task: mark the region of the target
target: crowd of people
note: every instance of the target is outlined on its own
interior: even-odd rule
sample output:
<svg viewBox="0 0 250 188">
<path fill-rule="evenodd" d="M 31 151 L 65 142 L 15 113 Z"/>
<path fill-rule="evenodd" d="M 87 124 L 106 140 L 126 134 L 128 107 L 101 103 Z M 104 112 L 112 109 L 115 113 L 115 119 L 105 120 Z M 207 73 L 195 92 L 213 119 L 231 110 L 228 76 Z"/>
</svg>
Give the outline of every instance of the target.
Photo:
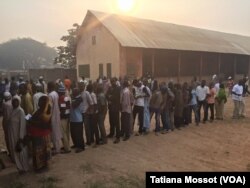
<svg viewBox="0 0 250 188">
<path fill-rule="evenodd" d="M 209 82 L 204 80 L 200 81 L 193 79 L 190 83 L 186 82 L 182 84 L 171 81 L 158 83 L 158 81 L 149 76 L 139 79 L 130 80 L 126 78 L 122 79 L 113 78 L 109 79 L 105 77 L 97 79 L 96 82 L 88 81 L 83 78 L 76 84 L 73 84 L 71 80 L 66 76 L 64 80 L 58 80 L 45 83 L 43 77 L 39 77 L 37 82 L 29 81 L 25 81 L 21 78 L 16 82 L 14 76 L 9 83 L 7 78 L 4 82 L 0 81 L 0 94 L 3 98 L 3 127 L 7 149 L 11 159 L 16 165 L 19 172 L 24 173 L 30 169 L 29 158 L 32 158 L 33 163 L 33 167 L 36 172 L 41 172 L 48 169 L 48 162 L 52 155 L 56 155 L 60 153 L 69 154 L 73 148 L 76 153 L 84 151 L 86 147 L 107 144 L 109 139 L 113 139 L 113 144 L 118 144 L 121 140 L 126 141 L 133 135 L 137 136 L 146 135 L 150 132 L 152 116 L 155 118 L 154 132 L 156 136 L 170 132 L 183 127 L 188 126 L 193 121 L 197 127 L 202 123 L 211 122 L 224 119 L 224 107 L 230 95 L 234 103 L 232 119 L 240 119 L 245 117 L 245 96 L 249 94 L 248 87 L 248 77 L 241 78 L 238 83 L 234 83 L 232 77 L 229 77 L 227 82 L 222 82 L 215 74 Z M 105 119 L 108 112 L 109 124 L 108 135 L 105 124 Z M 135 130 L 135 124 L 139 126 L 138 130 Z M 74 145 L 70 145 L 70 137 Z M 229 88 L 227 93 L 225 88 Z"/>
</svg>

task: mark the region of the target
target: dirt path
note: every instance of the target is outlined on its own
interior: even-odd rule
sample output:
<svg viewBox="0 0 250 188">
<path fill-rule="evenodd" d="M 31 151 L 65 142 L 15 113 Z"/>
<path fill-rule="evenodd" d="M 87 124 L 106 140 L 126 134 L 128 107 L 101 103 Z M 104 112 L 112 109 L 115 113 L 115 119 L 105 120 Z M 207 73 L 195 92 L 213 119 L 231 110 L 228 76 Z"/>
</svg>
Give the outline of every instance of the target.
<svg viewBox="0 0 250 188">
<path fill-rule="evenodd" d="M 78 154 L 72 153 L 66 155 L 62 154 L 53 157 L 51 167 L 49 172 L 42 174 L 38 174 L 30 173 L 20 178 L 17 174 L 14 166 L 8 168 L 0 172 L 0 187 L 17 187 L 18 184 L 22 187 L 47 187 L 44 185 L 50 185 L 53 187 L 144 187 L 144 179 L 146 171 L 250 171 L 250 112 L 249 108 L 250 104 L 250 97 L 247 98 L 247 118 L 239 120 L 231 120 L 232 107 L 232 103 L 230 99 L 226 106 L 225 120 L 211 123 L 202 124 L 198 127 L 193 124 L 185 128 L 164 135 L 156 136 L 151 132 L 149 135 L 136 137 L 134 135 L 130 140 L 114 145 L 111 141 L 106 145 L 95 148 L 88 147 L 84 152 Z M 2 129 L 0 129 L 0 148 L 3 148 L 3 142 Z M 152 122 L 152 128 L 154 127 Z"/>
</svg>

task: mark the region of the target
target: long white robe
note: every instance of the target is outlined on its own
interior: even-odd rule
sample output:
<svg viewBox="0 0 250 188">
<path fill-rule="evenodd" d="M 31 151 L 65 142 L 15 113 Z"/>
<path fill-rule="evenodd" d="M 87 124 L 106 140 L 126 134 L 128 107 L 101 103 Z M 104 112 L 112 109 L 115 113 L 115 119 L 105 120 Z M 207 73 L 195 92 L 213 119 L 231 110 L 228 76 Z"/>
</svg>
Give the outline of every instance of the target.
<svg viewBox="0 0 250 188">
<path fill-rule="evenodd" d="M 12 160 L 14 161 L 19 171 L 28 171 L 29 167 L 28 160 L 28 147 L 23 145 L 21 153 L 17 152 L 16 152 L 15 148 L 17 143 L 19 139 L 23 139 L 26 134 L 26 125 L 25 114 L 22 108 L 20 107 L 18 107 L 12 111 L 10 120 L 9 121 L 8 131 L 9 139 L 10 152 Z"/>
<path fill-rule="evenodd" d="M 50 92 L 48 96 L 49 96 L 51 102 L 52 118 L 51 116 L 52 133 L 52 141 L 54 146 L 56 150 L 56 152 L 60 152 L 60 142 L 62 138 L 61 127 L 60 115 L 59 102 L 59 98 L 58 94 L 54 91 L 53 91 L 51 92 Z"/>
</svg>

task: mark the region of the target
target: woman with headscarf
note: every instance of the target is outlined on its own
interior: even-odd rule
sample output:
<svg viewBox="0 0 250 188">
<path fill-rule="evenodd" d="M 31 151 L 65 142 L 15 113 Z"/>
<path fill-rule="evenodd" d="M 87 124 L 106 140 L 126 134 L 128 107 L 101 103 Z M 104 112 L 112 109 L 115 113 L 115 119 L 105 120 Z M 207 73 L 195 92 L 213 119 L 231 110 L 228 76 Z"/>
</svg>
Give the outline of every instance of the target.
<svg viewBox="0 0 250 188">
<path fill-rule="evenodd" d="M 47 96 L 43 96 L 39 98 L 38 106 L 39 106 L 38 110 L 35 112 L 29 121 L 28 132 L 31 137 L 32 143 L 33 166 L 36 172 L 40 172 L 47 169 L 48 167 L 48 161 L 51 157 L 51 150 L 50 146 L 51 138 L 50 133 L 51 135 L 51 107 L 49 103 L 49 99 Z"/>
<path fill-rule="evenodd" d="M 11 117 L 11 113 L 13 108 L 12 105 L 12 100 L 11 93 L 9 92 L 4 92 L 4 100 L 2 106 L 3 114 L 2 125 L 4 133 L 6 146 L 9 153 L 10 156 L 9 142 L 8 135 L 8 124 L 9 120 Z"/>
<path fill-rule="evenodd" d="M 28 148 L 24 142 L 24 139 L 26 135 L 26 125 L 25 114 L 23 110 L 20 106 L 20 101 L 18 98 L 14 97 L 12 101 L 13 110 L 11 114 L 11 118 L 9 119 L 8 128 L 8 133 L 10 152 L 12 160 L 14 161 L 16 165 L 18 170 L 21 174 L 28 171 L 29 167 L 28 162 Z"/>
</svg>

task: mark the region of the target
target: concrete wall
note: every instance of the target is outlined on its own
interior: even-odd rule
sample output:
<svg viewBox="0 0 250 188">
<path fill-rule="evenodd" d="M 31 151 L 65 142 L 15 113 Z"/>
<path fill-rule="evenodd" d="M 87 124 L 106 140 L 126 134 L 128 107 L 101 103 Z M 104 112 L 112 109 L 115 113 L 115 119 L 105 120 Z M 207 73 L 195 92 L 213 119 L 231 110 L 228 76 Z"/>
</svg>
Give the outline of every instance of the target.
<svg viewBox="0 0 250 188">
<path fill-rule="evenodd" d="M 112 70 L 112 76 L 120 76 L 120 45 L 118 42 L 106 28 L 102 26 L 98 20 L 92 16 L 90 16 L 85 19 L 85 24 L 81 31 L 81 37 L 78 43 L 76 55 L 77 57 L 77 68 L 79 68 L 79 65 L 83 65 L 90 64 L 90 79 L 95 80 L 99 77 L 99 64 L 103 64 L 103 68 L 104 76 L 108 75 L 107 74 L 107 64 L 111 62 Z M 96 44 L 94 46 L 92 43 L 92 37 L 95 36 L 96 40 Z M 77 75 L 79 78 L 79 71 L 77 71 Z"/>
<path fill-rule="evenodd" d="M 43 76 L 45 81 L 47 82 L 52 81 L 57 81 L 55 80 L 59 79 L 63 80 L 64 79 L 66 75 L 73 81 L 77 81 L 76 73 L 76 69 L 63 69 L 57 68 L 55 69 L 29 69 L 28 74 L 29 78 L 34 80 L 34 81 L 38 80 L 39 76 Z"/>
</svg>

